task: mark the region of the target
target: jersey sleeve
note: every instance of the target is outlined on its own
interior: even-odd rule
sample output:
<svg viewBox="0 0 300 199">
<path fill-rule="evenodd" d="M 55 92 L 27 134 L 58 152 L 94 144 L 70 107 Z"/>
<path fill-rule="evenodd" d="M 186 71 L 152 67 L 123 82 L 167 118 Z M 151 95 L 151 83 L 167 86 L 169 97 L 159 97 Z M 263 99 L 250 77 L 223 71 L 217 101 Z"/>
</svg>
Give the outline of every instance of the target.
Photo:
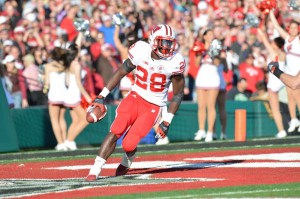
<svg viewBox="0 0 300 199">
<path fill-rule="evenodd" d="M 139 60 L 140 58 L 139 53 L 140 55 L 142 51 L 143 53 L 143 42 L 141 41 L 137 41 L 137 42 L 131 45 L 128 50 L 128 57 L 134 65 L 138 65 L 139 64 Z"/>
<path fill-rule="evenodd" d="M 185 60 L 181 54 L 177 54 L 175 59 L 174 60 L 173 64 L 175 65 L 173 66 L 174 68 L 172 72 L 172 75 L 183 74 L 186 68 L 186 64 Z"/>
</svg>

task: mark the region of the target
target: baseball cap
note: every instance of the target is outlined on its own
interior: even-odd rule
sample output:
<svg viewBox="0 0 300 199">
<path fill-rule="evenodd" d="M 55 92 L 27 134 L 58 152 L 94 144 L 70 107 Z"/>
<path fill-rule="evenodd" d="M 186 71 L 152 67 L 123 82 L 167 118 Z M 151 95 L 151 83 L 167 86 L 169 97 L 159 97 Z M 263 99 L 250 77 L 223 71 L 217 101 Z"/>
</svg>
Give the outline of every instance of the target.
<svg viewBox="0 0 300 199">
<path fill-rule="evenodd" d="M 113 50 L 113 46 L 110 44 L 106 43 L 102 45 L 101 48 L 102 51 L 109 50 L 113 51 L 111 50 Z"/>
<path fill-rule="evenodd" d="M 3 42 L 3 46 L 12 46 L 13 44 L 14 43 L 10 40 L 6 40 Z"/>
<path fill-rule="evenodd" d="M 102 16 L 102 21 L 111 20 L 111 16 L 109 15 L 106 15 Z"/>
<path fill-rule="evenodd" d="M 208 7 L 208 3 L 207 5 L 206 1 L 200 1 L 197 6 L 198 6 L 198 9 L 201 10 L 206 10 Z"/>
<path fill-rule="evenodd" d="M 15 60 L 14 56 L 13 56 L 9 54 L 9 55 L 6 56 L 2 62 L 3 64 L 7 64 L 7 63 L 15 61 Z"/>
<path fill-rule="evenodd" d="M 81 55 L 87 55 L 88 54 L 88 50 L 86 49 L 81 49 L 80 54 Z"/>
<path fill-rule="evenodd" d="M 7 22 L 7 18 L 4 16 L 0 16 L 0 24 L 6 23 Z"/>
<path fill-rule="evenodd" d="M 16 28 L 15 26 L 14 33 L 24 33 L 25 32 L 25 28 L 22 26 L 17 26 Z"/>
</svg>

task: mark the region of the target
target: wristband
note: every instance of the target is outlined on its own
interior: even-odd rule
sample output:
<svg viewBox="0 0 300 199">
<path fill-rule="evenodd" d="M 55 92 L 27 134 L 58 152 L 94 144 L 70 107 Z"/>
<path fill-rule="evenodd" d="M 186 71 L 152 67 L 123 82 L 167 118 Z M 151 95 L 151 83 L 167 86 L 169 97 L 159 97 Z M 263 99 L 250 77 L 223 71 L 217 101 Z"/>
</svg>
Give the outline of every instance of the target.
<svg viewBox="0 0 300 199">
<path fill-rule="evenodd" d="M 105 86 L 102 91 L 101 91 L 99 95 L 103 96 L 105 98 L 110 92 Z"/>
<path fill-rule="evenodd" d="M 174 116 L 175 115 L 171 113 L 167 113 L 163 115 L 162 120 L 162 121 L 169 122 L 167 123 L 171 124 L 171 122 Z"/>
<path fill-rule="evenodd" d="M 285 73 L 282 71 L 277 67 L 276 67 L 273 73 L 278 79 L 280 79 L 281 74 Z"/>
</svg>

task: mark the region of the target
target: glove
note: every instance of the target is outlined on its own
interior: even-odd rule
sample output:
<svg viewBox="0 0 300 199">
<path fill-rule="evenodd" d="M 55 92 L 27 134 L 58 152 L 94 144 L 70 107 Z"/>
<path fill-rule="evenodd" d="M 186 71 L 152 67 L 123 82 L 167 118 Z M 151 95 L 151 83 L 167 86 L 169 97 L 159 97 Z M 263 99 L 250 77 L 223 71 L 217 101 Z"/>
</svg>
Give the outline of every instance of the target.
<svg viewBox="0 0 300 199">
<path fill-rule="evenodd" d="M 164 121 L 160 123 L 157 130 L 155 138 L 156 137 L 158 139 L 163 139 L 167 136 L 169 128 L 169 123 L 165 121 Z"/>
<path fill-rule="evenodd" d="M 273 74 L 279 79 L 280 79 L 280 77 L 283 72 L 283 71 L 280 70 L 279 67 L 278 57 L 276 55 L 275 61 L 271 61 L 268 65 L 268 67 L 269 71 Z"/>
<path fill-rule="evenodd" d="M 101 112 L 105 112 L 106 111 L 105 102 L 104 103 L 105 99 L 103 96 L 99 95 L 93 100 L 93 101 L 91 105 L 88 107 L 87 111 L 88 113 L 91 108 L 96 106 L 100 108 L 101 110 Z"/>
</svg>

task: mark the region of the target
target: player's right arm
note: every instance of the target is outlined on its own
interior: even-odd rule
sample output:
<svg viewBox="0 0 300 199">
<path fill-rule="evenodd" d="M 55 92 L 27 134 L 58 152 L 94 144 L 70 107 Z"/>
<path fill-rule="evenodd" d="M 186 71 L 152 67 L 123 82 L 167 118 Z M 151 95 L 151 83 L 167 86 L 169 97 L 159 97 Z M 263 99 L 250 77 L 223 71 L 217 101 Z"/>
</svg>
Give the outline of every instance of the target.
<svg viewBox="0 0 300 199">
<path fill-rule="evenodd" d="M 104 99 L 110 92 L 112 90 L 118 85 L 121 79 L 133 70 L 134 70 L 136 66 L 132 63 L 130 59 L 126 59 L 123 63 L 121 67 L 117 70 L 107 84 L 100 93 L 95 99 L 92 104 L 92 106 L 98 106 L 101 108 L 105 107 L 104 106 Z"/>
<path fill-rule="evenodd" d="M 107 84 L 96 98 L 92 104 L 93 105 L 99 106 L 103 106 L 104 102 L 104 98 L 118 85 L 122 78 L 135 69 L 137 64 L 138 56 L 131 56 L 136 54 L 140 49 L 136 46 L 141 46 L 140 43 L 142 42 L 137 42 L 130 47 L 128 51 L 128 57 L 123 63 L 121 67 L 114 73 L 112 77 Z"/>
<path fill-rule="evenodd" d="M 114 88 L 118 85 L 121 79 L 137 67 L 132 63 L 130 59 L 126 59 L 123 63 L 121 67 L 115 72 L 113 76 L 109 81 L 106 86 L 107 89 L 111 91 Z"/>
</svg>

